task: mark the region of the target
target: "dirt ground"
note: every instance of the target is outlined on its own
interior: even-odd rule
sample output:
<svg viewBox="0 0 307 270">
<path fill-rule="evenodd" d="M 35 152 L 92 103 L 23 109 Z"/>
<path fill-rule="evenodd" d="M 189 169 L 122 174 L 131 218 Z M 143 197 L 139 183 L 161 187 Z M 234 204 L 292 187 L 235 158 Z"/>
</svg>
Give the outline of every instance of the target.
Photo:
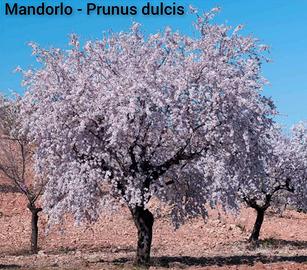
<svg viewBox="0 0 307 270">
<path fill-rule="evenodd" d="M 215 210 L 211 212 L 210 217 L 206 223 L 201 219 L 191 220 L 177 230 L 174 229 L 166 215 L 156 219 L 154 226 L 154 235 L 153 239 L 151 269 L 218 269 L 222 270 L 231 269 L 252 269 L 256 270 L 269 269 L 307 270 L 307 215 L 291 211 L 284 212 L 283 217 L 273 213 L 268 214 L 265 219 L 261 236 L 262 241 L 258 247 L 253 247 L 246 242 L 254 221 L 255 216 L 252 210 L 245 208 L 239 216 L 219 216 Z M 136 230 L 129 214 L 124 208 L 119 212 L 111 216 L 104 216 L 96 223 L 90 226 L 75 227 L 72 221 L 68 219 L 65 223 L 64 230 L 55 226 L 46 234 L 46 217 L 42 215 L 40 226 L 39 244 L 40 250 L 38 255 L 29 255 L 30 219 L 30 213 L 25 207 L 25 202 L 20 194 L 0 193 L 0 269 L 58 269 L 95 269 L 135 269 L 133 263 L 136 241 Z"/>
</svg>

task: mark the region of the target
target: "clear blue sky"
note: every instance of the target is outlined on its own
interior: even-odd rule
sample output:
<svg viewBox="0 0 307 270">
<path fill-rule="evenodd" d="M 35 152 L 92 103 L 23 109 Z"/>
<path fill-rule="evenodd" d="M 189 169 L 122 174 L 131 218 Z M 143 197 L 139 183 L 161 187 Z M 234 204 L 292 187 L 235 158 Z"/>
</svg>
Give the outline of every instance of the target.
<svg viewBox="0 0 307 270">
<path fill-rule="evenodd" d="M 231 25 L 245 24 L 245 33 L 250 33 L 259 38 L 262 42 L 271 46 L 271 56 L 273 63 L 264 65 L 263 75 L 272 83 L 265 90 L 265 95 L 272 96 L 282 116 L 278 117 L 278 121 L 288 127 L 300 120 L 307 120 L 307 0 L 301 0 L 209 0 L 179 0 L 175 1 L 163 1 L 168 3 L 187 6 L 191 4 L 201 10 L 207 10 L 217 6 L 221 7 L 222 11 L 215 20 L 219 22 L 225 22 Z M 19 65 L 24 68 L 29 67 L 35 63 L 35 59 L 31 56 L 31 51 L 27 45 L 28 41 L 34 41 L 45 47 L 55 46 L 64 48 L 67 43 L 68 33 L 77 33 L 83 40 L 100 38 L 102 32 L 110 29 L 114 31 L 127 30 L 133 20 L 142 23 L 144 31 L 148 33 L 162 29 L 167 25 L 188 34 L 193 32 L 191 24 L 194 18 L 190 15 L 180 16 L 149 16 L 138 15 L 133 17 L 125 16 L 115 16 L 111 17 L 99 16 L 89 16 L 77 14 L 72 16 L 62 17 L 58 16 L 48 17 L 23 16 L 9 17 L 4 15 L 4 2 L 8 1 L 29 4 L 42 2 L 38 0 L 1 0 L 0 29 L 0 91 L 6 93 L 11 89 L 20 92 L 24 90 L 20 87 L 21 76 L 12 72 L 15 67 Z M 143 0 L 92 0 L 104 5 L 142 5 L 148 2 Z M 90 0 L 63 0 L 65 3 L 80 7 L 84 6 Z M 46 3 L 58 3 L 58 0 L 47 0 Z M 161 2 L 157 0 L 150 0 L 153 4 Z"/>
</svg>

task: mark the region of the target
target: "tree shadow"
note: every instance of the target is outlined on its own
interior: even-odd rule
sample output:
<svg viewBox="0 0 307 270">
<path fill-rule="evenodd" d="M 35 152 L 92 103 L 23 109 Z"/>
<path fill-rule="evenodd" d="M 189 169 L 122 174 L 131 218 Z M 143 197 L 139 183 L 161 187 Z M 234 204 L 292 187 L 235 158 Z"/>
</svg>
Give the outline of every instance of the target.
<svg viewBox="0 0 307 270">
<path fill-rule="evenodd" d="M 131 246 L 122 247 L 118 247 L 113 245 L 105 246 L 106 245 L 97 246 L 87 245 L 83 245 L 80 247 L 76 247 L 62 246 L 58 248 L 55 248 L 51 250 L 45 251 L 46 254 L 51 255 L 67 254 L 73 252 L 79 251 L 85 253 L 96 253 L 94 252 L 117 253 L 126 252 L 126 253 L 135 251 L 135 248 Z"/>
<path fill-rule="evenodd" d="M 39 251 L 43 251 L 44 254 L 49 255 L 60 255 L 73 253 L 79 251 L 83 253 L 93 253 L 97 252 L 110 253 L 124 253 L 135 252 L 135 248 L 133 246 L 129 246 L 119 247 L 113 245 L 105 246 L 100 246 L 84 245 L 80 247 L 61 246 L 46 250 L 42 248 L 39 248 Z M 20 250 L 8 251 L 0 252 L 0 257 L 3 256 L 31 256 L 34 254 L 28 249 L 18 249 Z M 1 270 L 1 266 L 0 264 L 0 268 Z"/>
<path fill-rule="evenodd" d="M 107 252 L 116 253 L 120 253 L 125 252 L 123 253 L 135 252 L 135 247 L 131 246 L 122 247 L 118 247 L 112 245 L 108 246 L 94 247 L 89 249 L 90 252 L 104 252 L 109 253 Z"/>
<path fill-rule="evenodd" d="M 277 256 L 255 255 L 241 255 L 239 256 L 221 256 L 207 257 L 175 256 L 169 256 L 153 257 L 150 264 L 151 266 L 160 267 L 164 267 L 168 268 L 174 266 L 174 265 L 181 266 L 180 268 L 183 268 L 193 266 L 205 267 L 208 266 L 220 266 L 245 265 L 249 265 L 251 266 L 258 262 L 265 264 L 272 263 L 292 262 L 301 263 L 307 263 L 307 256 Z M 111 262 L 117 264 L 124 264 L 132 261 L 128 258 L 120 258 Z"/>
<path fill-rule="evenodd" d="M 30 256 L 34 254 L 28 249 L 20 248 L 22 249 L 11 251 L 6 251 L 0 252 L 0 257 L 5 256 Z"/>
<path fill-rule="evenodd" d="M 21 266 L 13 264 L 7 265 L 0 264 L 0 269 L 17 269 L 21 268 Z"/>
<path fill-rule="evenodd" d="M 295 249 L 307 249 L 307 241 L 289 240 L 280 239 L 270 238 L 266 238 L 268 239 L 259 240 L 259 245 L 263 247 L 271 248 L 276 249 L 286 247 L 291 247 Z"/>
</svg>

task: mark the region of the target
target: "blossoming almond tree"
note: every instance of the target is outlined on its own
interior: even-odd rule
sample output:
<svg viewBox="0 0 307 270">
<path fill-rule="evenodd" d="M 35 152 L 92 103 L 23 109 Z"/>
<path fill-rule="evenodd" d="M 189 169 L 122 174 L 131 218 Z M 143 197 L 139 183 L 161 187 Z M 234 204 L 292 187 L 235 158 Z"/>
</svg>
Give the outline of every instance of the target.
<svg viewBox="0 0 307 270">
<path fill-rule="evenodd" d="M 246 204 L 257 211 L 257 216 L 249 241 L 253 242 L 258 241 L 261 228 L 264 218 L 266 210 L 271 206 L 280 207 L 279 200 L 281 196 L 298 209 L 307 210 L 307 128 L 305 123 L 299 123 L 293 127 L 291 137 L 284 135 L 278 127 L 271 128 L 268 132 L 263 134 L 264 140 L 262 146 L 266 145 L 269 147 L 262 147 L 262 151 L 266 151 L 263 155 L 263 168 L 264 174 L 255 179 L 246 179 L 246 181 L 241 181 L 240 194 Z"/>
<path fill-rule="evenodd" d="M 34 254 L 38 252 L 38 213 L 43 210 L 41 207 L 37 207 L 37 200 L 41 194 L 46 183 L 40 179 L 35 179 L 33 176 L 33 160 L 34 148 L 25 135 L 20 134 L 20 108 L 17 101 L 6 99 L 2 96 L 0 96 L 0 173 L 10 181 L 19 191 L 25 195 L 28 201 L 27 207 L 31 212 L 32 216 L 31 227 L 32 228 L 31 235 L 31 250 Z"/>
<path fill-rule="evenodd" d="M 56 222 L 69 210 L 77 220 L 87 219 L 92 220 L 98 217 L 102 208 L 107 208 L 118 200 L 125 203 L 129 208 L 138 231 L 137 264 L 149 263 L 154 218 L 147 206 L 152 197 L 156 196 L 171 205 L 174 224 L 180 225 L 186 217 L 206 215 L 205 204 L 208 200 L 213 203 L 220 200 L 224 207 L 235 207 L 237 186 L 240 173 L 254 173 L 244 168 L 244 161 L 251 153 L 259 134 L 271 124 L 269 117 L 273 111 L 271 101 L 260 95 L 263 81 L 260 75 L 261 51 L 264 47 L 258 46 L 255 38 L 238 35 L 239 27 L 233 31 L 228 26 L 211 24 L 214 11 L 199 16 L 195 25 L 199 35 L 195 37 L 185 36 L 168 28 L 164 31 L 144 37 L 138 24 L 133 24 L 130 31 L 105 35 L 102 40 L 89 41 L 81 48 L 77 36 L 71 35 L 71 48 L 68 52 L 57 49 L 45 50 L 32 43 L 33 53 L 41 64 L 41 68 L 24 72 L 24 85 L 28 88 L 23 101 L 24 131 L 29 132 L 38 148 L 36 159 L 38 173 L 48 173 L 48 183 L 44 196 L 45 206 L 50 216 L 50 221 Z M 235 177 L 227 179 L 227 170 L 235 170 Z M 233 162 L 234 155 L 240 161 Z"/>
</svg>

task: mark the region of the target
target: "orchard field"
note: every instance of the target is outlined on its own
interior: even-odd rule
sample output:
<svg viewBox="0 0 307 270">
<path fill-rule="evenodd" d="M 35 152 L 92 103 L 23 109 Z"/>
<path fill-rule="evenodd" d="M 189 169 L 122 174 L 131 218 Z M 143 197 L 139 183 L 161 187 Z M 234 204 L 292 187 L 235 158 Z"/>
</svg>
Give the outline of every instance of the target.
<svg viewBox="0 0 307 270">
<path fill-rule="evenodd" d="M 261 235 L 261 239 L 258 247 L 254 247 L 246 241 L 254 221 L 255 215 L 251 209 L 244 209 L 240 215 L 236 216 L 218 215 L 217 211 L 210 211 L 210 218 L 206 224 L 198 218 L 190 221 L 175 231 L 166 216 L 167 212 L 161 214 L 154 225 L 151 269 L 256 269 L 276 269 L 300 270 L 307 269 L 307 214 L 290 211 L 284 212 L 281 218 L 279 214 L 271 212 L 266 217 Z M 30 217 L 30 211 L 25 210 L 25 201 L 21 194 L 1 193 L 0 208 L 2 214 L 0 220 L 0 269 L 81 269 L 134 269 L 133 262 L 135 254 L 136 238 L 136 230 L 128 211 L 124 207 L 119 213 L 109 216 L 102 216 L 97 223 L 89 227 L 83 226 L 75 227 L 72 220 L 66 219 L 63 233 L 57 227 L 51 228 L 47 236 L 45 232 L 46 222 L 44 215 L 40 222 L 41 230 L 39 234 L 39 255 L 29 255 Z"/>
<path fill-rule="evenodd" d="M 220 9 L 216 8 L 202 14 L 192 7 L 191 11 L 195 16 L 194 28 L 197 34 L 188 36 L 167 27 L 162 31 L 148 35 L 144 34 L 139 23 L 133 22 L 128 32 L 107 33 L 99 40 L 82 42 L 76 34 L 70 35 L 69 50 L 54 48 L 46 49 L 35 43 L 30 44 L 38 66 L 28 70 L 17 68 L 23 77 L 24 94 L 12 96 L 0 95 L 0 175 L 15 190 L 1 189 L 1 217 L 0 268 L 41 269 L 134 269 L 142 268 L 265 269 L 306 269 L 307 249 L 307 123 L 303 118 L 287 131 L 275 121 L 278 110 L 273 100 L 262 92 L 268 81 L 262 76 L 262 65 L 268 61 L 269 47 L 250 35 L 242 35 L 242 24 L 234 27 L 212 21 Z"/>
</svg>

